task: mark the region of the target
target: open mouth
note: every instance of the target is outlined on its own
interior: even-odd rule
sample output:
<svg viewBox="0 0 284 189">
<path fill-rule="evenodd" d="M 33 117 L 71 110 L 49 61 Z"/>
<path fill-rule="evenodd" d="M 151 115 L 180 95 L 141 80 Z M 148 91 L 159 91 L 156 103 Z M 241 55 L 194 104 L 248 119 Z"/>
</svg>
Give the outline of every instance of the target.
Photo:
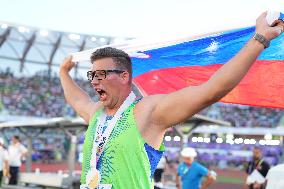
<svg viewBox="0 0 284 189">
<path fill-rule="evenodd" d="M 96 89 L 96 93 L 97 92 L 99 96 L 99 100 L 101 101 L 105 101 L 107 97 L 107 94 L 105 90 L 100 89 Z"/>
</svg>

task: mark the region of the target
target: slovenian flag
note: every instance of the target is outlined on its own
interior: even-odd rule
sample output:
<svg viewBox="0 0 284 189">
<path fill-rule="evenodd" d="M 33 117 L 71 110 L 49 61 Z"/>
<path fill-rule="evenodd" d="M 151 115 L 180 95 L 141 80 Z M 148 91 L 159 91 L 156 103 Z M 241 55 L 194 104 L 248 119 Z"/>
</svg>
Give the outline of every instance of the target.
<svg viewBox="0 0 284 189">
<path fill-rule="evenodd" d="M 176 41 L 170 43 L 157 45 L 152 47 L 145 47 L 146 50 L 139 51 L 132 53 L 134 80 L 135 85 L 139 88 L 143 95 L 164 94 L 172 92 L 188 86 L 195 86 L 207 81 L 211 75 L 237 53 L 253 35 L 255 28 L 251 27 L 210 35 L 206 37 L 202 37 L 192 40 L 187 39 Z M 272 41 L 269 48 L 264 50 L 245 77 L 236 88 L 231 91 L 228 95 L 221 99 L 221 102 L 275 108 L 284 108 L 284 35 L 282 35 Z M 126 48 L 125 50 L 132 51 Z"/>
</svg>

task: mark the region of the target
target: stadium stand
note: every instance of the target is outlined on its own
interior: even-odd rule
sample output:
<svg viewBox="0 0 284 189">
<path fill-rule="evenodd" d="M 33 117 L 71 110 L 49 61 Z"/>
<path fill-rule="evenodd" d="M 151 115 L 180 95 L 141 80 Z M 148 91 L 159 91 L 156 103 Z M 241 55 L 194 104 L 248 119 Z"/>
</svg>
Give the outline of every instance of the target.
<svg viewBox="0 0 284 189">
<path fill-rule="evenodd" d="M 35 116 L 42 117 L 55 117 L 68 116 L 72 117 L 76 116 L 75 112 L 65 103 L 62 90 L 59 79 L 56 75 L 50 77 L 48 73 L 43 71 L 38 73 L 31 77 L 16 77 L 9 71 L 0 71 L 0 89 L 1 93 L 2 109 L 5 107 L 8 112 L 13 115 Z M 219 119 L 231 122 L 236 127 L 276 127 L 283 115 L 283 111 L 276 109 L 261 108 L 237 105 L 231 105 L 220 103 L 212 106 L 201 112 L 202 114 L 212 118 Z M 94 96 L 94 92 L 87 81 L 83 79 L 77 79 L 78 82 L 83 89 L 87 91 L 92 96 Z"/>
<path fill-rule="evenodd" d="M 225 120 L 231 122 L 232 125 L 236 127 L 266 127 L 270 128 L 278 126 L 281 119 L 284 114 L 283 110 L 278 109 L 264 108 L 255 107 L 242 105 L 238 105 L 219 103 L 217 103 L 202 111 L 202 114 L 212 118 Z"/>
</svg>

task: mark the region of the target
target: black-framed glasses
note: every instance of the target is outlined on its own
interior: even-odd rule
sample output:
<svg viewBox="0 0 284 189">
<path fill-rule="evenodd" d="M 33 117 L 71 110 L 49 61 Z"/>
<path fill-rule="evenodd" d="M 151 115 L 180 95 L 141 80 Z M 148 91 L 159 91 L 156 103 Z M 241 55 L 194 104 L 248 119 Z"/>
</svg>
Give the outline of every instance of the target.
<svg viewBox="0 0 284 189">
<path fill-rule="evenodd" d="M 110 73 L 115 73 L 119 74 L 125 72 L 124 70 L 97 70 L 93 71 L 88 71 L 87 73 L 87 77 L 90 82 L 92 82 L 94 78 L 95 76 L 97 80 L 101 80 L 106 79 L 106 76 Z"/>
</svg>

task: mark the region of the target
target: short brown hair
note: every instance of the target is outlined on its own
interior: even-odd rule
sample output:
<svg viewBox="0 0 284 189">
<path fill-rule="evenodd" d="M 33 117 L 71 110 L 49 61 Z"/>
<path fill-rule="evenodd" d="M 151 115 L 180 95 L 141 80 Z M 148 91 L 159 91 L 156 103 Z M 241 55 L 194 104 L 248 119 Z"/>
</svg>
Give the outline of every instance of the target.
<svg viewBox="0 0 284 189">
<path fill-rule="evenodd" d="M 131 59 L 128 54 L 123 51 L 122 50 L 110 47 L 106 47 L 98 49 L 94 52 L 93 52 L 90 59 L 92 64 L 95 60 L 97 60 L 105 58 L 112 58 L 113 60 L 116 64 L 117 68 L 121 69 L 122 70 L 126 70 L 130 75 L 130 81 L 132 78 L 132 64 Z"/>
</svg>

